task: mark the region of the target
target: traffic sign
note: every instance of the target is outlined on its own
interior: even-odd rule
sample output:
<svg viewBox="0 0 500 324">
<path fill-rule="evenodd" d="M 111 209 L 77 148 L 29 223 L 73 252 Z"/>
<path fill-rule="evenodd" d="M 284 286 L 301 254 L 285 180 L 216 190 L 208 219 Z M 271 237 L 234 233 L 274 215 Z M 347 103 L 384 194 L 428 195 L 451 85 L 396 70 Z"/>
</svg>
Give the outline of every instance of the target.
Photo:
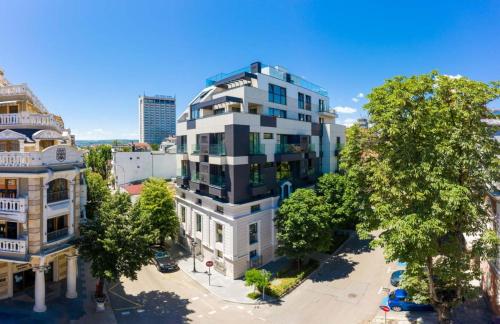
<svg viewBox="0 0 500 324">
<path fill-rule="evenodd" d="M 210 260 L 206 262 L 206 266 L 208 267 L 212 267 L 213 265 L 213 261 Z"/>
<path fill-rule="evenodd" d="M 389 312 L 390 310 L 390 308 L 389 307 L 385 305 L 381 305 L 380 307 L 379 305 L 380 309 L 381 309 L 385 312 Z"/>
</svg>

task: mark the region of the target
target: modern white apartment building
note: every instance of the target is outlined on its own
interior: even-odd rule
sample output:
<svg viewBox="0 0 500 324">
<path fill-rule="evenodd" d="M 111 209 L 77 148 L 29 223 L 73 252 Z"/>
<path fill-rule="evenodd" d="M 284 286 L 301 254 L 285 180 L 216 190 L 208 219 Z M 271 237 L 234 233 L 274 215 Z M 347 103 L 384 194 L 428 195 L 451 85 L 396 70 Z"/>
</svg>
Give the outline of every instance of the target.
<svg viewBox="0 0 500 324">
<path fill-rule="evenodd" d="M 178 118 L 176 143 L 178 172 L 176 194 L 176 207 L 181 223 L 181 235 L 183 243 L 192 248 L 199 259 L 214 261 L 216 270 L 232 278 L 241 277 L 248 268 L 262 265 L 274 259 L 276 246 L 275 231 L 273 220 L 280 201 L 288 196 L 295 188 L 313 185 L 320 174 L 337 170 L 339 149 L 345 143 L 345 127 L 335 124 L 336 113 L 329 108 L 328 93 L 320 87 L 286 71 L 282 68 L 269 66 L 257 62 L 231 73 L 217 75 L 207 80 L 207 85 L 190 103 L 188 109 Z"/>
<path fill-rule="evenodd" d="M 61 118 L 48 112 L 26 84 L 9 84 L 0 70 L 0 299 L 8 298 L 24 291 L 34 289 L 34 311 L 41 312 L 46 311 L 45 298 L 46 284 L 50 285 L 54 282 L 66 280 L 66 297 L 74 299 L 77 295 L 76 287 L 77 271 L 77 254 L 73 240 L 78 236 L 80 218 L 84 216 L 84 206 L 86 202 L 86 187 L 82 173 L 84 166 L 82 154 L 74 145 L 74 139 L 69 130 L 65 128 Z"/>
<path fill-rule="evenodd" d="M 158 95 L 154 96 L 148 96 L 144 95 L 139 97 L 139 116 L 140 142 L 152 144 L 159 144 L 167 137 L 175 135 L 175 124 L 176 108 L 175 97 Z"/>
</svg>

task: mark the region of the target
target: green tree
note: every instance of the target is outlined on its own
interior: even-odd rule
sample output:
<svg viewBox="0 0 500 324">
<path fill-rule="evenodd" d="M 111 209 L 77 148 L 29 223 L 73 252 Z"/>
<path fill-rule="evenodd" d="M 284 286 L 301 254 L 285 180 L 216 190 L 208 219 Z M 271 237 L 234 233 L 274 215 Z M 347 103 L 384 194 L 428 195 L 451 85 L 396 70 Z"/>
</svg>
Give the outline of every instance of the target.
<svg viewBox="0 0 500 324">
<path fill-rule="evenodd" d="M 279 209 L 275 221 L 276 229 L 277 233 L 278 247 L 277 251 L 279 255 L 285 255 L 296 259 L 299 269 L 301 260 L 307 255 L 316 251 L 327 251 L 331 244 L 331 219 L 329 211 L 329 207 L 324 201 L 322 197 L 316 195 L 314 191 L 310 189 L 298 189 L 291 194 L 289 198 L 284 200 Z"/>
<path fill-rule="evenodd" d="M 149 224 L 152 234 L 154 235 L 155 241 L 159 241 L 162 246 L 167 238 L 169 237 L 175 239 L 178 233 L 180 224 L 175 212 L 175 205 L 172 191 L 169 189 L 166 180 L 155 178 L 149 178 L 144 184 L 138 203 L 141 210 L 141 216 L 143 219 L 145 224 Z"/>
<path fill-rule="evenodd" d="M 383 247 L 388 261 L 401 260 L 409 265 L 402 284 L 410 290 L 416 300 L 428 300 L 436 309 L 440 323 L 450 323 L 451 308 L 477 293 L 471 285 L 472 279 L 479 279 L 479 261 L 491 255 L 498 245 L 498 237 L 487 229 L 492 220 L 483 201 L 492 183 L 499 181 L 500 164 L 495 156 L 499 151 L 499 144 L 491 138 L 495 130 L 487 128 L 481 119 L 494 118 L 485 105 L 500 96 L 498 84 L 489 85 L 464 78 L 452 78 L 434 73 L 425 75 L 408 77 L 396 77 L 387 81 L 368 95 L 369 103 L 365 105 L 373 127 L 363 131 L 356 127 L 349 133 L 349 140 L 343 152 L 343 166 L 355 181 L 359 197 L 357 201 L 363 222 L 359 228 L 362 234 L 377 229 L 383 230 L 375 243 Z"/>
<path fill-rule="evenodd" d="M 103 297 L 103 284 L 105 280 L 110 281 L 120 280 L 121 275 L 133 280 L 137 279 L 137 272 L 152 259 L 153 253 L 149 247 L 151 239 L 139 216 L 138 210 L 131 205 L 130 198 L 127 193 L 116 193 L 102 203 L 97 217 L 81 225 L 81 234 L 78 244 L 80 254 L 84 260 L 91 263 L 91 271 L 93 276 L 99 279 L 96 289 L 96 297 Z"/>
<path fill-rule="evenodd" d="M 254 268 L 247 270 L 245 273 L 245 285 L 248 286 L 252 286 L 257 289 L 258 289 L 258 291 L 264 294 L 265 293 L 265 289 L 269 286 L 271 278 L 271 274 L 269 271 L 263 270 L 265 269 L 260 270 Z"/>
<path fill-rule="evenodd" d="M 154 143 L 150 145 L 153 152 L 154 151 L 158 151 L 160 146 L 159 144 Z"/>
<path fill-rule="evenodd" d="M 338 226 L 345 228 L 353 228 L 356 224 L 356 220 L 355 215 L 351 212 L 353 208 L 351 205 L 353 201 L 349 195 L 349 191 L 346 190 L 348 185 L 348 178 L 344 175 L 336 173 L 328 173 L 323 175 L 319 178 L 316 186 L 316 190 L 319 195 L 323 196 L 325 201 L 330 208 L 330 214 L 332 218 L 332 229 L 334 229 Z"/>
<path fill-rule="evenodd" d="M 101 206 L 103 201 L 107 200 L 110 196 L 110 192 L 106 182 L 99 173 L 97 173 L 90 171 L 85 172 L 85 177 L 87 188 L 87 203 L 85 207 L 86 209 L 87 218 L 92 219 L 96 218 L 96 214 Z"/>
<path fill-rule="evenodd" d="M 85 156 L 85 162 L 87 167 L 91 170 L 100 174 L 103 179 L 107 180 L 109 176 L 110 168 L 110 162 L 112 158 L 111 145 L 99 145 L 90 147 L 88 151 Z"/>
</svg>

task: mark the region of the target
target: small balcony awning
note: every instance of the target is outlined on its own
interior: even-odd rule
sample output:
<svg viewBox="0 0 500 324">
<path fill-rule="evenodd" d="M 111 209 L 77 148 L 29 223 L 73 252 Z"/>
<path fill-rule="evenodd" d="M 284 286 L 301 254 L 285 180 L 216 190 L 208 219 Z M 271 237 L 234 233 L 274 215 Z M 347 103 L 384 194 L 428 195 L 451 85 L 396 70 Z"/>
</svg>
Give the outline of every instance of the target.
<svg viewBox="0 0 500 324">
<path fill-rule="evenodd" d="M 237 82 L 246 81 L 250 81 L 253 77 L 253 79 L 257 79 L 257 77 L 255 74 L 247 72 L 243 72 L 232 75 L 214 83 L 214 86 L 221 88 L 227 88 L 229 84 Z"/>
<path fill-rule="evenodd" d="M 211 108 L 216 105 L 224 103 L 241 103 L 244 101 L 240 98 L 229 96 L 224 96 L 218 98 L 203 102 L 198 103 L 191 106 L 192 109 L 198 109 Z"/>
</svg>

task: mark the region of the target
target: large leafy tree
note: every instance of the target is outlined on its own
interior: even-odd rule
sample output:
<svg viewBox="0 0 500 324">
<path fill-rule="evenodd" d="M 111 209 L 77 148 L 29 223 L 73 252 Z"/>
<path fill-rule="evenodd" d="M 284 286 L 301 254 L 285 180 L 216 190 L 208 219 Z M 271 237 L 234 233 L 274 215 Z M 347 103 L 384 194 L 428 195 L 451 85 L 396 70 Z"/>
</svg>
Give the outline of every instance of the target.
<svg viewBox="0 0 500 324">
<path fill-rule="evenodd" d="M 328 173 L 323 175 L 319 178 L 316 186 L 316 190 L 319 195 L 323 196 L 325 201 L 330 208 L 330 215 L 331 215 L 333 228 L 340 226 L 344 228 L 353 228 L 356 224 L 356 215 L 352 212 L 353 206 L 353 200 L 347 188 L 349 184 L 347 176 L 337 173 Z"/>
<path fill-rule="evenodd" d="M 101 206 L 103 201 L 107 200 L 110 196 L 110 192 L 106 182 L 99 173 L 88 171 L 85 173 L 85 177 L 87 186 L 87 203 L 85 207 L 86 209 L 87 218 L 91 219 L 95 218 L 98 211 Z"/>
<path fill-rule="evenodd" d="M 499 151 L 499 144 L 492 139 L 493 129 L 488 129 L 480 119 L 493 117 L 485 105 L 499 96 L 498 85 L 489 85 L 464 78 L 451 78 L 434 72 L 426 75 L 393 78 L 373 90 L 365 107 L 369 113 L 372 126 L 368 131 L 355 127 L 350 131 L 348 145 L 343 151 L 343 166 L 357 185 L 355 190 L 359 195 L 357 202 L 363 222 L 359 229 L 365 232 L 376 229 L 383 230 L 375 243 L 384 247 L 386 258 L 391 261 L 400 260 L 409 264 L 403 282 L 416 299 L 429 301 L 436 309 L 440 323 L 449 323 L 452 307 L 474 295 L 475 291 L 471 285 L 472 279 L 479 279 L 479 260 L 487 257 L 498 246 L 498 238 L 487 229 L 491 220 L 484 199 L 492 183 L 499 180 L 500 167 L 496 155 Z"/>
<path fill-rule="evenodd" d="M 98 146 L 93 146 L 89 148 L 85 156 L 85 160 L 86 166 L 92 170 L 93 172 L 97 172 L 101 175 L 103 179 L 107 180 L 109 176 L 110 168 L 110 162 L 112 158 L 111 145 L 96 145 Z"/>
<path fill-rule="evenodd" d="M 140 198 L 137 204 L 139 209 L 144 223 L 149 225 L 151 232 L 154 236 L 155 240 L 160 242 L 163 246 L 165 239 L 169 237 L 175 239 L 178 233 L 180 224 L 175 212 L 175 205 L 172 192 L 169 188 L 165 180 L 156 178 L 150 178 L 145 182 Z"/>
<path fill-rule="evenodd" d="M 278 254 L 294 258 L 298 261 L 299 268 L 302 259 L 307 255 L 316 251 L 327 251 L 331 244 L 331 223 L 330 210 L 323 198 L 319 196 L 311 189 L 298 189 L 289 196 L 289 198 L 284 200 L 279 209 L 275 221 L 278 244 Z"/>
<path fill-rule="evenodd" d="M 95 295 L 102 298 L 103 294 L 102 288 L 104 280 L 111 281 L 116 281 L 122 276 L 135 280 L 140 269 L 149 262 L 153 255 L 152 251 L 149 247 L 151 240 L 148 230 L 143 224 L 137 208 L 131 205 L 130 197 L 125 193 L 116 193 L 102 203 L 96 218 L 89 221 L 81 226 L 81 236 L 79 242 L 79 252 L 84 260 L 91 263 L 91 271 L 93 276 L 99 279 Z"/>
</svg>

